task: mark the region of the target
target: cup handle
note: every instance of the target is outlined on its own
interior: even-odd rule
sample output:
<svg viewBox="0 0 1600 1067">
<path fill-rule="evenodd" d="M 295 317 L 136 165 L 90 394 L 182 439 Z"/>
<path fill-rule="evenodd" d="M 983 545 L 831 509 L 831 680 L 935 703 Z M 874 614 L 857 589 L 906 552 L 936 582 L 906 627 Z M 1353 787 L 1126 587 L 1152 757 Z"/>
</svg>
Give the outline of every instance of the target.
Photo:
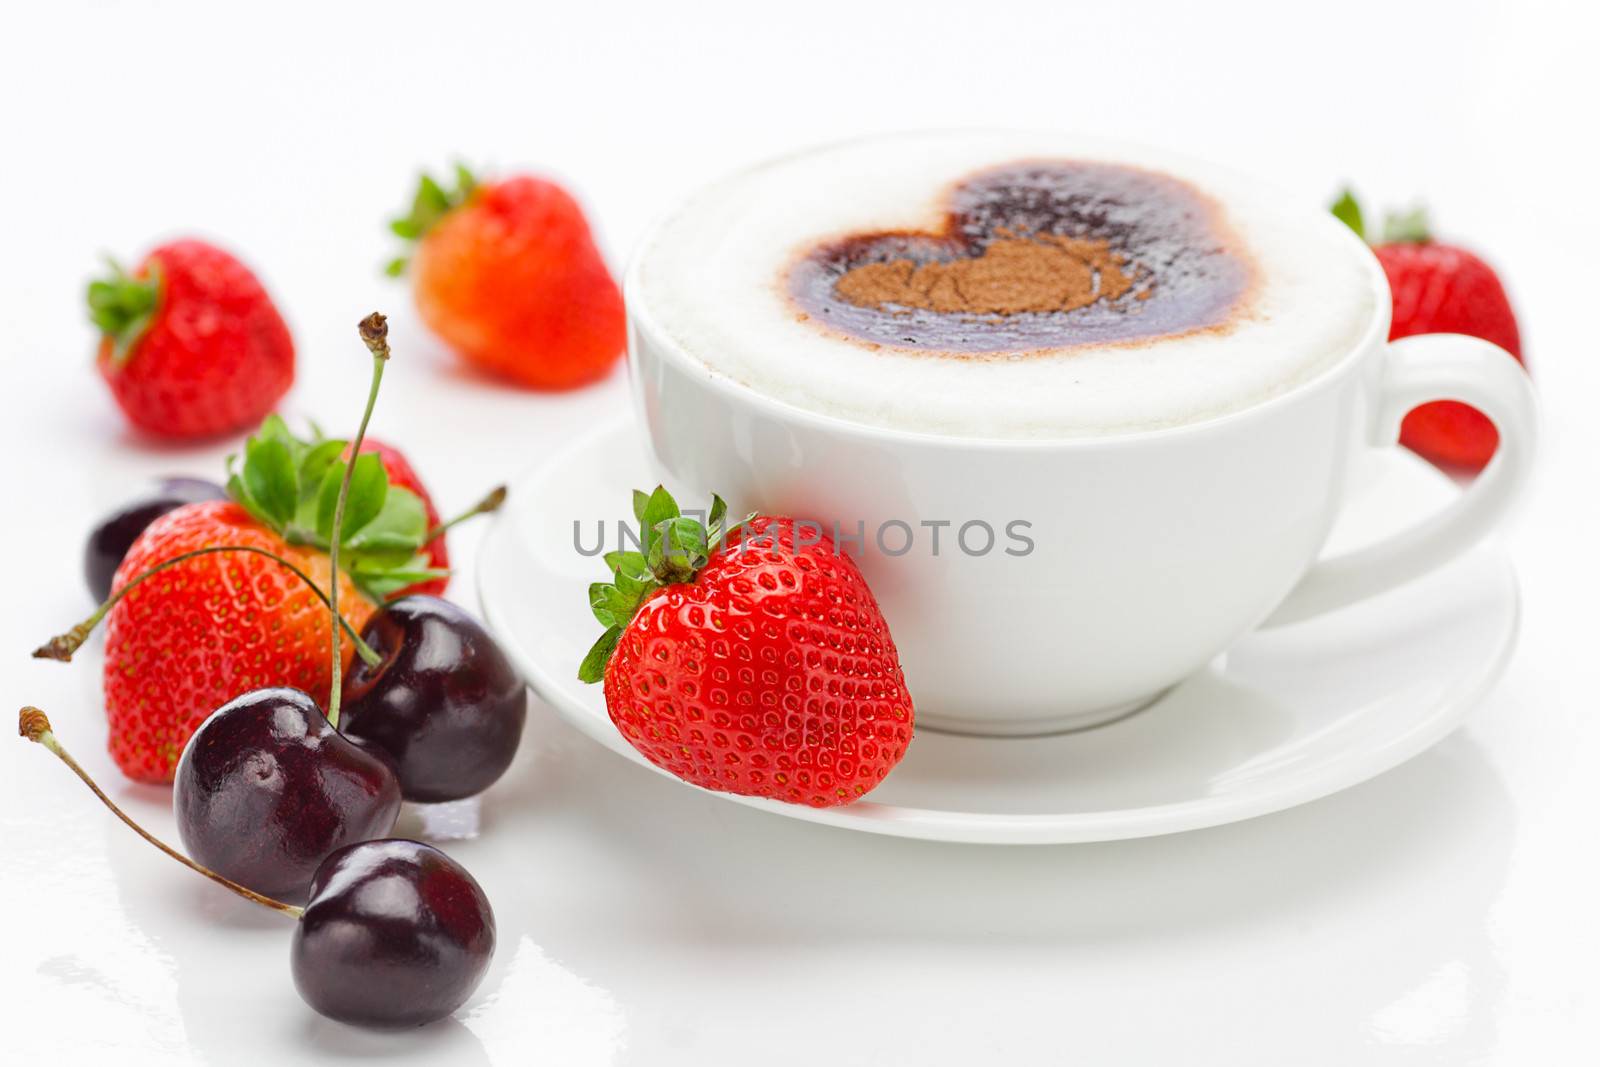
<svg viewBox="0 0 1600 1067">
<path fill-rule="evenodd" d="M 1531 381 L 1520 365 L 1498 346 L 1466 335 L 1436 334 L 1404 338 L 1390 344 L 1369 438 L 1375 445 L 1397 445 L 1402 420 L 1409 411 L 1431 400 L 1459 400 L 1486 414 L 1499 431 L 1499 445 L 1491 461 L 1454 503 L 1424 521 L 1379 543 L 1316 563 L 1262 626 L 1276 626 L 1300 621 L 1371 597 L 1432 570 L 1472 547 L 1503 518 L 1531 475 L 1538 436 L 1538 408 Z"/>
</svg>

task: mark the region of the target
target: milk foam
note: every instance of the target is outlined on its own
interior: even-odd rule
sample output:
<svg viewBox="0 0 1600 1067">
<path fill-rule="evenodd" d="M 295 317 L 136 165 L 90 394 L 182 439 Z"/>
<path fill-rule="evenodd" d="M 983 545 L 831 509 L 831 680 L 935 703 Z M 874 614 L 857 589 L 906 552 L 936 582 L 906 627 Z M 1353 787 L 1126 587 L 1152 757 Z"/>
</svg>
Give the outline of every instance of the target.
<svg viewBox="0 0 1600 1067">
<path fill-rule="evenodd" d="M 639 255 L 628 298 L 704 366 L 781 401 L 827 415 L 883 427 L 970 437 L 1055 439 L 1133 432 L 1204 420 L 1254 405 L 1309 380 L 1344 356 L 1370 326 L 1380 291 L 1370 259 L 1351 234 L 1279 206 L 1279 197 L 1242 177 L 1148 151 L 1049 134 L 950 132 L 862 140 L 794 155 L 736 175 L 702 192 L 658 228 Z M 1017 354 L 944 354 L 872 345 L 834 333 L 803 315 L 787 289 L 789 267 L 822 242 L 864 232 L 940 229 L 950 186 L 975 172 L 1023 160 L 1101 161 L 1147 168 L 1188 182 L 1210 198 L 1231 247 L 1252 266 L 1253 282 L 1227 326 L 1123 343 L 1089 344 Z"/>
</svg>

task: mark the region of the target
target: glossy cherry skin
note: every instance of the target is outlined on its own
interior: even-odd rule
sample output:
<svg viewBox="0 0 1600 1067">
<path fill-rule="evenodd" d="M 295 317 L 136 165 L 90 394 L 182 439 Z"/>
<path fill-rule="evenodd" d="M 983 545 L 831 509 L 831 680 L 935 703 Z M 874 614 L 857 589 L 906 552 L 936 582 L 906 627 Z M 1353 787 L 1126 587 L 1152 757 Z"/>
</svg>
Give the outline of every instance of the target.
<svg viewBox="0 0 1600 1067">
<path fill-rule="evenodd" d="M 330 853 L 351 844 L 381 837 L 392 831 L 401 806 L 400 786 L 389 764 L 334 731 L 312 697 L 294 688 L 270 688 L 248 692 L 219 708 L 197 729 L 182 754 L 174 778 L 174 803 L 180 836 L 189 855 L 204 866 L 262 894 L 293 902 L 304 899 L 317 868 Z"/>
<path fill-rule="evenodd" d="M 115 572 L 132 544 L 148 525 L 157 518 L 185 504 L 226 499 L 226 493 L 222 487 L 203 479 L 176 477 L 162 480 L 147 494 L 131 502 L 109 515 L 92 530 L 85 549 L 85 576 L 90 591 L 97 602 L 109 598 Z"/>
<path fill-rule="evenodd" d="M 309 899 L 292 940 L 291 967 L 301 997 L 321 1014 L 346 1023 L 376 1027 L 418 1026 L 449 1015 L 469 998 L 482 979 L 495 949 L 496 931 L 493 911 L 480 886 L 465 869 L 433 846 L 407 840 L 382 840 L 353 844 L 329 856 L 316 871 Z"/>
<path fill-rule="evenodd" d="M 364 745 L 386 751 L 393 758 L 405 799 L 422 802 L 448 801 L 475 795 L 494 783 L 512 762 L 523 731 L 527 702 L 525 686 L 501 649 L 477 620 L 450 602 L 434 596 L 414 595 L 394 600 L 372 616 L 363 631 L 363 637 L 383 659 L 375 668 L 354 662 L 344 684 L 341 730 Z"/>
</svg>

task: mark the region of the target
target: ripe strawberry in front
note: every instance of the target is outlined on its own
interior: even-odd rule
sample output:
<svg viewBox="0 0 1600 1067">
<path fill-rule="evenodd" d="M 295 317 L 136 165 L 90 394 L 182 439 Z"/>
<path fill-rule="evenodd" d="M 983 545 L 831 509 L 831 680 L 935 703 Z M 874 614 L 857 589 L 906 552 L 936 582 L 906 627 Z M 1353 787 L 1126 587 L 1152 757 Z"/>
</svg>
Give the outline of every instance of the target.
<svg viewBox="0 0 1600 1067">
<path fill-rule="evenodd" d="M 228 552 L 191 558 L 147 579 L 116 602 L 108 615 L 104 683 L 112 754 L 125 774 L 140 781 L 170 782 L 184 743 L 207 716 L 242 693 L 263 688 L 292 686 L 322 704 L 330 698 L 330 615 L 316 592 L 288 568 L 261 555 Z M 245 545 L 271 552 L 299 568 L 318 588 L 327 589 L 335 507 L 345 469 L 346 440 L 298 440 L 275 415 L 246 444 L 242 462 L 228 480 L 229 501 L 190 504 L 160 517 L 137 538 L 118 569 L 112 588 L 118 592 L 136 577 L 184 553 L 217 546 Z M 364 450 L 353 466 L 343 529 L 339 595 L 342 616 L 358 632 L 385 598 L 417 584 L 439 581 L 445 573 L 432 567 L 426 546 L 430 527 L 421 498 L 389 481 L 381 455 Z"/>
<path fill-rule="evenodd" d="M 199 557 L 176 566 L 128 593 L 109 614 L 103 679 L 110 750 L 119 768 L 131 779 L 154 783 L 168 783 L 189 737 L 211 713 L 243 692 L 275 686 L 294 687 L 325 703 L 329 692 L 329 615 L 323 600 L 289 571 L 261 555 L 233 553 Z M 156 520 L 136 541 L 116 573 L 114 591 L 157 564 L 192 550 L 213 545 L 249 545 L 277 553 L 301 568 L 325 589 L 329 577 L 326 557 L 312 549 L 290 546 L 232 500 L 186 505 Z M 375 608 L 341 575 L 342 615 L 359 631 Z"/>
<path fill-rule="evenodd" d="M 580 667 L 580 679 L 603 682 L 609 716 L 626 739 L 650 762 L 696 786 L 823 807 L 851 803 L 878 785 L 903 756 L 914 732 L 914 711 L 889 629 L 858 567 L 813 525 L 778 517 L 756 516 L 724 533 L 725 506 L 716 498 L 705 523 L 680 513 L 672 497 L 659 487 L 651 495 L 634 494 L 644 551 L 607 553 L 614 581 L 592 585 L 589 598 L 596 618 L 608 628 Z"/>
</svg>

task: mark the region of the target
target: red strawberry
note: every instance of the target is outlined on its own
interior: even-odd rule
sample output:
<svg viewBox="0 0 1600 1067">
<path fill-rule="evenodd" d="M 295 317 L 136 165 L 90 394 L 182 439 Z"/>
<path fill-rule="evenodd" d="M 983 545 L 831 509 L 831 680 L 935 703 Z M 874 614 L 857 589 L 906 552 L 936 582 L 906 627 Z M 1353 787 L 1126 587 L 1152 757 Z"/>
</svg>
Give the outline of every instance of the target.
<svg viewBox="0 0 1600 1067">
<path fill-rule="evenodd" d="M 140 584 L 116 604 L 109 615 L 104 666 L 104 693 L 110 728 L 110 749 L 118 767 L 133 780 L 169 783 L 183 746 L 200 723 L 222 704 L 253 688 L 294 686 L 326 707 L 330 677 L 328 608 L 298 577 L 275 561 L 251 553 L 218 553 L 180 563 Z M 157 519 L 135 541 L 115 575 L 114 591 L 155 565 L 190 550 L 214 545 L 243 545 L 263 548 L 288 559 L 326 589 L 329 573 L 327 557 L 321 552 L 289 545 L 233 501 L 188 504 Z M 359 632 L 375 609 L 348 578 L 341 574 L 340 613 Z M 352 647 L 346 638 L 346 659 Z"/>
<path fill-rule="evenodd" d="M 539 389 L 566 389 L 594 381 L 607 373 L 625 348 L 625 328 L 621 293 L 596 248 L 581 208 L 563 188 L 546 180 L 522 176 L 480 185 L 466 168 L 457 167 L 458 188 L 448 191 L 424 174 L 409 216 L 390 223 L 395 234 L 418 243 L 411 263 L 417 309 L 426 323 L 468 363 L 524 386 Z M 390 264 L 391 275 L 405 271 L 408 262 L 403 257 Z"/>
<path fill-rule="evenodd" d="M 646 551 L 607 554 L 615 582 L 590 587 L 591 607 L 607 630 L 583 662 L 580 679 L 603 682 L 609 716 L 626 739 L 654 765 L 703 788 L 824 807 L 850 803 L 877 786 L 903 756 L 914 732 L 914 710 L 887 625 L 857 566 L 815 527 L 785 518 L 758 517 L 742 524 L 719 545 L 724 507 L 716 498 L 706 525 L 680 514 L 670 495 L 659 486 L 651 496 L 635 495 Z"/>
<path fill-rule="evenodd" d="M 1523 362 L 1518 325 L 1502 283 L 1489 265 L 1466 249 L 1433 241 L 1421 211 L 1389 216 L 1382 241 L 1372 248 L 1387 276 L 1394 303 L 1390 339 L 1428 333 L 1461 333 L 1489 340 Z M 1456 401 L 1435 401 L 1411 411 L 1402 422 L 1401 443 L 1434 462 L 1477 470 L 1488 464 L 1499 442 L 1494 423 L 1475 409 Z M 1347 192 L 1335 206 L 1333 212 L 1364 236 L 1360 209 Z"/>
<path fill-rule="evenodd" d="M 363 442 L 361 451 L 378 455 L 388 476 L 389 484 L 406 489 L 417 495 L 423 504 L 429 531 L 441 525 L 440 517 L 427 491 L 404 455 L 392 446 L 368 436 Z M 442 570 L 449 570 L 449 557 L 445 535 L 442 531 L 437 537 L 427 543 L 422 550 L 428 555 L 432 567 Z M 449 584 L 450 577 L 446 576 L 415 584 L 390 595 L 389 600 L 405 595 L 420 594 L 443 595 Z"/>
<path fill-rule="evenodd" d="M 130 587 L 109 611 L 104 682 L 113 756 L 126 774 L 142 781 L 169 781 L 183 746 L 201 721 L 224 703 L 254 689 L 285 686 L 299 689 L 326 707 L 330 680 L 328 611 L 321 597 L 288 567 L 263 555 L 222 551 L 182 561 L 133 586 L 133 579 L 191 550 L 243 546 L 273 553 L 301 571 L 322 590 L 328 587 L 335 514 L 345 477 L 346 440 L 297 440 L 277 416 L 270 416 L 245 444 L 241 464 L 230 458 L 227 491 L 232 500 L 186 505 L 147 526 L 127 552 L 113 581 L 113 596 Z M 352 466 L 345 503 L 340 562 L 340 614 L 359 631 L 383 599 L 407 587 L 439 580 L 424 546 L 433 522 L 419 496 L 388 479 L 385 460 L 414 483 L 416 477 L 397 452 L 363 442 L 362 453 Z M 82 627 L 36 653 L 53 658 L 68 658 L 87 631 Z M 468 515 L 497 506 L 496 493 Z"/>
<path fill-rule="evenodd" d="M 215 435 L 253 426 L 272 410 L 294 380 L 294 348 L 288 329 L 260 283 L 242 263 L 218 248 L 197 240 L 183 240 L 155 248 L 130 276 L 114 265 L 112 277 L 91 283 L 87 292 L 91 319 L 102 332 L 97 365 L 129 420 L 142 430 L 165 437 L 188 438 Z"/>
</svg>

